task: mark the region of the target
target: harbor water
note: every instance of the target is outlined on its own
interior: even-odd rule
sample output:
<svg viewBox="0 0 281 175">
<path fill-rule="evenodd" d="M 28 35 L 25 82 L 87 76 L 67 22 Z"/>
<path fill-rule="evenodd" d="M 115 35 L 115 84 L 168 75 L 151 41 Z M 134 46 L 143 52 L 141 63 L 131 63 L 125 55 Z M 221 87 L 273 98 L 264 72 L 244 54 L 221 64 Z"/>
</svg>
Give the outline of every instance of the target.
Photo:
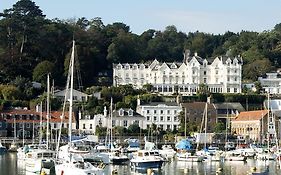
<svg viewBox="0 0 281 175">
<path fill-rule="evenodd" d="M 218 174 L 227 175 L 246 175 L 250 173 L 255 166 L 258 171 L 265 171 L 267 164 L 269 167 L 269 174 L 275 175 L 276 174 L 281 174 L 281 171 L 277 165 L 275 161 L 258 161 L 253 159 L 249 159 L 245 162 L 241 161 L 236 161 L 214 162 L 206 161 L 197 163 L 195 162 L 186 162 L 176 161 L 166 162 L 160 170 L 153 170 L 154 175 L 182 175 L 186 174 L 195 175 L 214 175 Z M 0 156 L 0 175 L 25 175 L 24 164 L 23 162 L 18 162 L 16 153 L 8 153 Z M 107 165 L 105 168 L 105 175 L 110 175 L 115 170 L 118 175 L 143 174 L 147 174 L 147 170 L 132 170 L 129 165 Z M 222 171 L 218 172 L 219 168 Z"/>
</svg>

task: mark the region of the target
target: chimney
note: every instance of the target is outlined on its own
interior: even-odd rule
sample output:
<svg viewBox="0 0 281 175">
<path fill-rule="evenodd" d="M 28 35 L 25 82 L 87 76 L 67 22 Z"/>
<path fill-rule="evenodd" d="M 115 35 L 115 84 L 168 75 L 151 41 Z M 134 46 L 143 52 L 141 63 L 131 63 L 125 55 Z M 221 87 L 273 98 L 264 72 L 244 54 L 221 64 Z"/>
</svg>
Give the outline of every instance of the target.
<svg viewBox="0 0 281 175">
<path fill-rule="evenodd" d="M 137 101 L 137 106 L 140 106 L 141 104 L 140 98 L 138 94 Z"/>
<path fill-rule="evenodd" d="M 195 51 L 194 56 L 198 56 L 197 51 L 196 53 Z"/>
</svg>

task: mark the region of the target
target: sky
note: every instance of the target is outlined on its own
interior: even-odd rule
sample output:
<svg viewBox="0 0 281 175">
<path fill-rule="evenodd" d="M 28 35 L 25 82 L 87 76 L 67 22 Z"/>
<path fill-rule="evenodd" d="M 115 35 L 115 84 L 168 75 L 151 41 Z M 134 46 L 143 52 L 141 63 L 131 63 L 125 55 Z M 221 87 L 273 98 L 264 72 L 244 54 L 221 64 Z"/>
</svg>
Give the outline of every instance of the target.
<svg viewBox="0 0 281 175">
<path fill-rule="evenodd" d="M 207 33 L 218 34 L 223 34 L 227 31 L 238 33 L 243 30 L 260 32 L 272 30 L 276 24 L 281 23 L 281 15 L 280 10 L 281 4 L 281 0 L 199 0 L 114 0 L 33 0 L 41 9 L 48 19 L 58 18 L 62 20 L 68 19 L 85 17 L 89 20 L 100 16 L 105 25 L 117 22 L 121 22 L 129 26 L 132 33 L 140 34 L 147 30 L 152 29 L 163 31 L 168 26 L 172 25 L 176 26 L 177 30 L 185 33 L 198 31 Z M 0 11 L 11 8 L 18 0 L 1 0 L 0 5 Z"/>
</svg>

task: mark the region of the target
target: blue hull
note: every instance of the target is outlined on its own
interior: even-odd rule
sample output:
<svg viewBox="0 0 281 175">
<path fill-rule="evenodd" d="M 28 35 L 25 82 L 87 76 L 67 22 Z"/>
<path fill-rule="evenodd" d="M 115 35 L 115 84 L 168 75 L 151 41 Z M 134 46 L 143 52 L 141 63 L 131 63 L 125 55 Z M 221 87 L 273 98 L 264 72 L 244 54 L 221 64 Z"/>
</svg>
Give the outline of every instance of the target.
<svg viewBox="0 0 281 175">
<path fill-rule="evenodd" d="M 131 162 L 132 167 L 136 169 L 149 169 L 147 168 L 157 169 L 161 168 L 164 161 L 154 161 L 152 162 Z"/>
<path fill-rule="evenodd" d="M 6 153 L 7 151 L 8 150 L 4 147 L 0 147 L 0 154 Z"/>
</svg>

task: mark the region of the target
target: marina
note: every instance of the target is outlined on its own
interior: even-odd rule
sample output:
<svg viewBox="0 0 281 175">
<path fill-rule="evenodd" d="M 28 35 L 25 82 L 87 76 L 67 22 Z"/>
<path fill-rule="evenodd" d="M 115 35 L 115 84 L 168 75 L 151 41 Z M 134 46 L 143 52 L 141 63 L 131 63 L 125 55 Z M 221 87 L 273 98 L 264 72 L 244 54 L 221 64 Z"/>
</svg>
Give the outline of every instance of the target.
<svg viewBox="0 0 281 175">
<path fill-rule="evenodd" d="M 280 174 L 281 171 L 276 164 L 276 161 L 260 161 L 253 159 L 249 159 L 246 161 L 236 161 L 214 162 L 209 161 L 197 162 L 184 162 L 175 160 L 170 162 L 165 162 L 160 170 L 153 170 L 154 174 L 164 175 L 168 175 L 172 174 L 177 175 L 189 174 L 196 175 L 214 175 L 218 174 L 231 175 L 247 175 L 251 173 L 253 168 L 256 167 L 256 172 L 265 171 L 268 164 L 269 168 L 269 174 Z M 0 175 L 24 175 L 27 173 L 21 163 L 17 161 L 17 157 L 16 153 L 9 153 L 0 155 Z M 110 175 L 115 170 L 119 175 L 142 174 L 147 174 L 147 170 L 133 170 L 128 164 L 120 165 L 114 165 L 110 164 L 105 166 L 104 173 L 106 175 Z M 217 171 L 220 170 L 220 172 Z"/>
</svg>

